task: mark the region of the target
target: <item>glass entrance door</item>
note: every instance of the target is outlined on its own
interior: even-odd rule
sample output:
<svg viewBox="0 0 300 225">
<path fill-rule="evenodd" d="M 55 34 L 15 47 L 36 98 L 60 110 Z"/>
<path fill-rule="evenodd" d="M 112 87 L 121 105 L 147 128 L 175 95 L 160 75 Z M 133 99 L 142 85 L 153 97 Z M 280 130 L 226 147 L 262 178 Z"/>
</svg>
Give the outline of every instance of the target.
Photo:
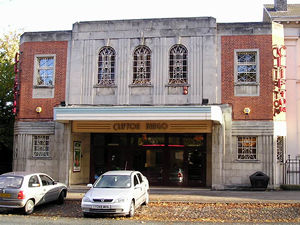
<svg viewBox="0 0 300 225">
<path fill-rule="evenodd" d="M 205 186 L 206 182 L 206 152 L 204 151 L 200 148 L 194 147 L 196 148 L 191 148 L 187 149 L 187 161 L 186 161 L 188 173 L 186 174 L 188 181 L 188 186 Z"/>
<path fill-rule="evenodd" d="M 168 149 L 169 158 L 168 167 L 168 183 L 169 185 L 180 186 L 184 185 L 185 181 L 185 175 L 184 177 L 185 168 L 185 155 L 184 148 L 180 148 L 170 147 Z"/>
<path fill-rule="evenodd" d="M 141 172 L 148 178 L 150 185 L 188 186 L 206 186 L 206 138 L 205 134 L 92 134 L 91 170 L 91 180 L 95 179 L 99 175 L 109 170 L 118 170 L 120 169 L 137 170 Z"/>
<path fill-rule="evenodd" d="M 164 173 L 165 167 L 164 163 L 165 157 L 165 138 L 163 134 L 142 134 L 137 136 L 137 143 L 138 147 L 133 151 L 135 152 L 134 156 L 133 169 L 138 170 L 144 174 L 148 179 L 151 185 L 164 185 Z"/>
</svg>

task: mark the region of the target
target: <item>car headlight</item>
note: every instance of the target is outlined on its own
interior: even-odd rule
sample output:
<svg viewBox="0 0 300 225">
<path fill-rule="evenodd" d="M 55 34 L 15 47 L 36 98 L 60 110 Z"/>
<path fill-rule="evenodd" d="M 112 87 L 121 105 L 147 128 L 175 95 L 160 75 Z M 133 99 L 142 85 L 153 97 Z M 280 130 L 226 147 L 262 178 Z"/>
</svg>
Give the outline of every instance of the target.
<svg viewBox="0 0 300 225">
<path fill-rule="evenodd" d="M 123 203 L 127 200 L 124 198 L 118 198 L 117 200 L 116 198 L 114 202 L 117 203 Z"/>
<path fill-rule="evenodd" d="M 86 197 L 83 197 L 82 202 L 91 202 L 90 198 Z"/>
</svg>

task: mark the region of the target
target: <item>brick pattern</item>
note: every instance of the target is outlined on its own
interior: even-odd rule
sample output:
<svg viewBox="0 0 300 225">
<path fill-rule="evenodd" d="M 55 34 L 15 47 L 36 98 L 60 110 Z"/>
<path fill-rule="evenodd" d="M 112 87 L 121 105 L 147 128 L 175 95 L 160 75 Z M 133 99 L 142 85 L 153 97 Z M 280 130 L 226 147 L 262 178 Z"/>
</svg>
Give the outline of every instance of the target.
<svg viewBox="0 0 300 225">
<path fill-rule="evenodd" d="M 222 49 L 221 54 L 222 92 L 222 103 L 232 105 L 233 111 L 233 120 L 273 120 L 273 97 L 272 92 L 274 88 L 273 86 L 272 71 L 273 62 L 272 49 L 272 35 L 244 35 L 242 36 L 223 36 L 221 39 L 221 45 Z M 234 96 L 234 49 L 259 49 L 260 64 L 260 96 Z M 250 115 L 245 115 L 243 111 L 245 107 L 249 107 L 251 111 Z"/>
<path fill-rule="evenodd" d="M 66 71 L 67 65 L 67 55 L 68 41 L 52 41 L 50 42 L 26 42 L 21 45 L 20 48 L 21 55 L 20 60 L 20 65 L 21 69 L 20 76 L 20 89 L 19 108 L 19 112 L 16 119 L 20 121 L 23 120 L 53 120 L 53 107 L 60 104 L 60 102 L 65 100 Z M 56 54 L 55 79 L 55 85 L 54 98 L 50 98 L 32 99 L 33 88 L 34 68 L 34 60 L 37 54 Z M 42 107 L 42 112 L 38 114 L 35 110 L 37 106 Z"/>
</svg>

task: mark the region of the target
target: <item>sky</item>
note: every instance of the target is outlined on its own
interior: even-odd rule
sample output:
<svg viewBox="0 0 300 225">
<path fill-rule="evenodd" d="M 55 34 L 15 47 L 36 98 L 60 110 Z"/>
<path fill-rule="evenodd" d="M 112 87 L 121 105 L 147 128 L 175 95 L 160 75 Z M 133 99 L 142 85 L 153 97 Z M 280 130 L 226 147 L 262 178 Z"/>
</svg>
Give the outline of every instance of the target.
<svg viewBox="0 0 300 225">
<path fill-rule="evenodd" d="M 203 17 L 208 16 L 215 17 L 218 23 L 229 22 L 262 22 L 263 10 L 263 4 L 273 4 L 275 0 L 146 0 L 52 0 L 0 0 L 0 34 L 4 32 L 13 31 L 23 32 L 40 31 L 71 30 L 73 23 L 84 21 L 113 20 L 120 19 L 136 19 L 159 18 L 182 17 Z M 300 4 L 300 0 L 288 0 L 288 4 Z"/>
</svg>

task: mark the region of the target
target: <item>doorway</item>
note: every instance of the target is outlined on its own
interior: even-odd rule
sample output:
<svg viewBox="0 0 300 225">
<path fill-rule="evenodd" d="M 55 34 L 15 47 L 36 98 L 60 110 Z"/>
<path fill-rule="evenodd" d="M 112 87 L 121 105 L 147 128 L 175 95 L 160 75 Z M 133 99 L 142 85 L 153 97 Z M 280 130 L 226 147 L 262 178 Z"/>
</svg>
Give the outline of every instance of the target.
<svg viewBox="0 0 300 225">
<path fill-rule="evenodd" d="M 121 169 L 136 170 L 140 171 L 148 178 L 150 185 L 173 186 L 197 186 L 201 187 L 206 186 L 206 134 L 92 134 L 91 162 L 91 173 L 90 178 L 92 182 L 102 173 L 109 170 L 117 170 Z"/>
</svg>

